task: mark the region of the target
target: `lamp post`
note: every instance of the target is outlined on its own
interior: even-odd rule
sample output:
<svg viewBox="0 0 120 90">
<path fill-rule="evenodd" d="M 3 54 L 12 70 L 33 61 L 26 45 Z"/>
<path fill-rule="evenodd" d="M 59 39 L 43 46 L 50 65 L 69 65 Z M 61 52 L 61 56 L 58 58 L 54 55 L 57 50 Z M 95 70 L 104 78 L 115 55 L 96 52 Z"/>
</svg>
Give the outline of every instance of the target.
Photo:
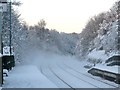
<svg viewBox="0 0 120 90">
<path fill-rule="evenodd" d="M 2 86 L 3 82 L 3 74 L 2 61 L 2 14 L 3 12 L 7 12 L 7 0 L 0 0 L 0 54 L 1 52 L 0 59 L 0 86 Z"/>
</svg>

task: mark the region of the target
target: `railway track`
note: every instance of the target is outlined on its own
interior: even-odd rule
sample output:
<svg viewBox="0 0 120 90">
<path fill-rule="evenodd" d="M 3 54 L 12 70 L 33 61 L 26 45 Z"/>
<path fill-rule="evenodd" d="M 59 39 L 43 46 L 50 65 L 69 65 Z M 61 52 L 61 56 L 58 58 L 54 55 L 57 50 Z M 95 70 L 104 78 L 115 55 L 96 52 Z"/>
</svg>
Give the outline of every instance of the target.
<svg viewBox="0 0 120 90">
<path fill-rule="evenodd" d="M 40 70 L 42 74 L 43 74 L 47 77 L 52 81 L 56 83 L 57 83 L 57 86 L 60 88 L 66 88 L 66 87 L 71 89 L 72 90 L 77 90 L 75 86 L 70 83 L 69 84 L 69 80 L 67 81 L 64 77 L 67 75 L 71 77 L 72 80 L 72 78 L 76 78 L 75 80 L 77 80 L 78 79 L 81 84 L 82 82 L 88 84 L 86 85 L 90 85 L 90 87 L 93 87 L 98 89 L 99 90 L 103 90 L 100 86 L 93 83 L 95 80 L 100 82 L 105 84 L 111 86 L 113 88 L 118 88 L 118 87 L 103 81 L 95 78 L 91 76 L 87 75 L 83 73 L 82 73 L 74 68 L 68 65 L 67 65 L 64 63 L 61 64 L 57 63 L 56 65 L 55 63 L 55 66 L 57 66 L 58 70 L 57 72 L 54 68 L 55 68 L 55 67 L 53 68 L 54 65 L 49 65 L 51 64 L 49 64 L 44 66 L 45 65 L 41 66 L 40 65 Z M 81 75 L 85 77 L 87 77 L 93 79 L 92 82 L 93 80 L 92 84 L 89 80 L 88 82 L 87 79 L 81 78 Z M 61 73 L 59 71 L 59 70 L 63 72 Z M 46 67 L 47 69 L 47 70 L 45 69 Z M 66 74 L 65 76 L 63 75 Z M 61 84 L 58 83 L 63 83 Z M 60 75 L 62 74 L 62 76 Z M 52 79 L 51 77 L 52 75 Z M 72 81 L 74 82 L 76 81 Z M 66 68 L 63 68 L 64 67 Z M 55 80 L 52 80 L 53 79 Z"/>
<path fill-rule="evenodd" d="M 69 88 L 73 89 L 71 90 L 77 90 L 74 88 L 66 82 L 54 72 L 50 66 L 49 65 L 49 70 L 59 79 L 65 84 L 69 86 Z"/>
<path fill-rule="evenodd" d="M 88 83 L 91 87 L 92 85 L 92 88 L 97 88 L 97 90 L 105 90 L 91 83 L 90 82 L 80 78 L 81 77 L 78 77 L 65 70 L 58 65 L 57 66 L 58 68 L 67 73 L 71 76 L 75 78 L 81 82 L 78 83 L 80 83 L 84 82 L 86 86 L 86 83 L 88 86 Z M 54 71 L 51 67 L 49 67 L 52 73 L 55 73 L 53 74 L 57 77 L 71 88 L 75 90 L 80 90 L 76 88 L 73 86 L 75 85 L 71 86 L 71 84 L 66 83 L 69 82 L 63 79 L 62 78 L 59 74 Z M 80 86 L 79 88 L 81 88 Z M 64 73 L 63 72 L 63 74 L 64 74 Z M 67 77 L 66 76 L 66 78 L 67 78 Z M 72 78 L 71 79 L 72 81 Z M 75 83 L 76 83 L 76 82 L 75 81 Z M 84 86 L 84 88 L 85 88 L 85 87 Z"/>
<path fill-rule="evenodd" d="M 119 88 L 116 86 L 103 81 L 98 79 L 85 74 L 80 72 L 80 71 L 77 70 L 63 63 L 63 65 L 69 69 L 73 70 L 73 71 L 78 73 L 82 75 L 90 78 L 103 83 L 110 86 L 114 87 L 115 88 Z"/>
<path fill-rule="evenodd" d="M 48 65 L 46 66 L 40 66 L 39 68 L 42 74 L 46 76 L 49 80 L 56 84 L 57 87 L 58 85 L 58 88 L 72 88 L 69 90 L 73 90 L 72 87 L 63 80 L 57 75 L 56 76 L 56 72 L 55 74 L 54 72 Z M 45 70 L 45 68 L 46 67 L 49 69 Z M 53 77 L 54 77 L 54 78 L 53 79 Z M 75 90 L 75 89 L 74 88 L 74 90 Z"/>
<path fill-rule="evenodd" d="M 80 80 L 84 81 L 84 82 L 89 84 L 95 87 L 96 88 L 100 88 L 98 89 L 103 90 L 101 88 L 85 80 L 80 78 L 81 77 L 79 77 L 68 71 L 59 65 L 58 64 L 59 68 L 60 68 L 66 72 L 70 74 Z"/>
</svg>

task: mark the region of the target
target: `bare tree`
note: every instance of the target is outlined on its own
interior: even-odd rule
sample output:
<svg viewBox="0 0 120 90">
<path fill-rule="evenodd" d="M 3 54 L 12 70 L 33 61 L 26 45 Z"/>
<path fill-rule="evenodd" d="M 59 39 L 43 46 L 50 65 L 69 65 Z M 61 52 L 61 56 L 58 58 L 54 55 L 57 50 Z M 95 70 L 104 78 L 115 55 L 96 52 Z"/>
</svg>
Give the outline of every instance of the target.
<svg viewBox="0 0 120 90">
<path fill-rule="evenodd" d="M 46 23 L 44 19 L 41 19 L 38 23 L 38 25 L 40 29 L 44 29 L 46 25 Z"/>
</svg>

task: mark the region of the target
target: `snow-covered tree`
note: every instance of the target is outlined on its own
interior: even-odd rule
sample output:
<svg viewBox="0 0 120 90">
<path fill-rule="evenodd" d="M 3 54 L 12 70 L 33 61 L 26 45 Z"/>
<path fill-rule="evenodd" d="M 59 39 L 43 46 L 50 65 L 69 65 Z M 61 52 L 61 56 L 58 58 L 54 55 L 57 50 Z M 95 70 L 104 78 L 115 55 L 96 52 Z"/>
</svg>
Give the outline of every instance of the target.
<svg viewBox="0 0 120 90">
<path fill-rule="evenodd" d="M 101 50 L 105 50 L 105 54 L 110 55 L 112 53 L 118 53 L 119 51 L 120 44 L 119 43 L 119 20 L 118 16 L 120 11 L 117 9 L 119 9 L 119 5 L 120 1 L 116 2 L 113 6 L 108 12 L 102 13 L 96 16 L 89 21 L 80 35 L 80 40 L 79 40 L 77 45 L 76 48 L 76 53 L 78 56 L 82 56 L 86 57 L 87 55 L 93 51 L 97 50 L 97 51 Z"/>
</svg>

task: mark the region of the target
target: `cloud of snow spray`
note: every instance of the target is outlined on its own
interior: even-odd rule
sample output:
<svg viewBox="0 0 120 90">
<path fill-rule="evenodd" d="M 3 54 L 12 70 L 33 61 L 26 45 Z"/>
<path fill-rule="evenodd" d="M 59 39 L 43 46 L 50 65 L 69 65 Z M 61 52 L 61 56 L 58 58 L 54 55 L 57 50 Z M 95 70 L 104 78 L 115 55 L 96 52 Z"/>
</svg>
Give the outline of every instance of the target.
<svg viewBox="0 0 120 90">
<path fill-rule="evenodd" d="M 23 52 L 25 53 L 22 55 L 22 60 L 21 64 L 24 65 L 24 64 L 28 64 L 32 65 L 30 64 L 38 66 L 44 63 L 48 63 L 57 62 L 58 63 L 62 61 L 66 61 L 77 60 L 75 57 L 71 56 L 62 55 L 58 54 L 48 51 L 41 50 L 37 49 L 33 48 L 35 49 L 31 49 Z"/>
</svg>

